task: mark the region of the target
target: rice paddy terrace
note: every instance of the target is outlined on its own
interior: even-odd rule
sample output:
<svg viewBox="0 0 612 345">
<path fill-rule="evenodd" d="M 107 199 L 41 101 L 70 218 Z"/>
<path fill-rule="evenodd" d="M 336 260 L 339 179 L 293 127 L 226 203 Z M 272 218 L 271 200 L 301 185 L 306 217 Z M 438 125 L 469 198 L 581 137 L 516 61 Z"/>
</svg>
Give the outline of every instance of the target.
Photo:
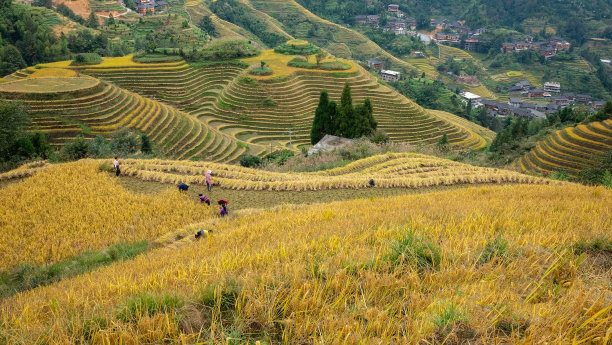
<svg viewBox="0 0 612 345">
<path fill-rule="evenodd" d="M 612 119 L 599 122 L 593 122 L 586 125 L 582 124 L 556 131 L 544 139 L 537 142 L 535 147 L 528 153 L 513 163 L 514 167 L 524 172 L 550 173 L 556 171 L 565 171 L 573 177 L 580 171 L 586 169 L 596 164 L 596 160 L 604 154 L 612 150 Z"/>
<path fill-rule="evenodd" d="M 52 144 L 59 145 L 80 135 L 89 139 L 97 135 L 109 136 L 113 132 L 125 127 L 134 129 L 146 134 L 169 157 L 185 159 L 195 158 L 230 162 L 238 159 L 245 150 L 244 146 L 239 146 L 233 138 L 214 129 L 190 115 L 165 104 L 128 91 L 117 86 L 88 76 L 74 77 L 51 77 L 29 78 L 25 71 L 11 76 L 11 81 L 0 84 L 0 98 L 10 100 L 21 100 L 28 106 L 32 115 L 31 129 L 41 131 L 47 134 Z"/>
<path fill-rule="evenodd" d="M 450 143 L 476 149 L 486 146 L 486 140 L 491 140 L 491 135 L 482 136 L 458 126 L 447 120 L 451 115 L 438 116 L 436 112 L 425 110 L 390 88 L 381 84 L 361 67 L 353 63 L 350 70 L 342 72 L 307 70 L 271 64 L 274 74 L 268 77 L 247 76 L 247 71 L 235 65 L 202 67 L 197 68 L 184 63 L 165 68 L 145 69 L 138 66 L 106 69 L 102 68 L 86 68 L 83 72 L 143 95 L 163 101 L 191 114 L 221 132 L 248 143 L 253 153 L 260 153 L 269 145 L 289 147 L 288 129 L 292 131 L 292 145 L 308 145 L 310 128 L 320 91 L 326 89 L 332 99 L 338 101 L 344 84 L 348 82 L 351 86 L 354 102 L 360 102 L 368 96 L 374 104 L 374 114 L 381 128 L 387 132 L 394 141 L 435 143 L 443 134 L 447 134 Z M 259 64 L 259 59 L 269 62 L 275 59 L 274 54 L 267 51 L 260 56 L 246 61 L 250 63 Z"/>
</svg>

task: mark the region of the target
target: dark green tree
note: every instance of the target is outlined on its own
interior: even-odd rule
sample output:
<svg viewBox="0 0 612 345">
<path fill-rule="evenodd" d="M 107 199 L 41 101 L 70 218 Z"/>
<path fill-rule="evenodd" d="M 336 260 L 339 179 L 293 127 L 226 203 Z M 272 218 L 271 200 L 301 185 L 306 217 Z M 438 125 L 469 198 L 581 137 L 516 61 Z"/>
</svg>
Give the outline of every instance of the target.
<svg viewBox="0 0 612 345">
<path fill-rule="evenodd" d="M 353 130 L 352 126 L 355 111 L 352 102 L 351 89 L 349 83 L 347 82 L 344 87 L 341 97 L 341 101 L 338 110 L 337 118 L 335 122 L 337 135 L 349 138 L 353 138 Z"/>
<path fill-rule="evenodd" d="M 197 25 L 198 28 L 205 32 L 210 36 L 216 37 L 218 34 L 214 25 L 210 17 L 211 16 L 204 16 Z"/>
<path fill-rule="evenodd" d="M 0 102 L 0 162 L 5 162 L 15 160 L 19 150 L 19 143 L 22 139 L 27 138 L 26 129 L 30 122 L 30 118 L 26 108 L 22 103 L 14 102 Z"/>
<path fill-rule="evenodd" d="M 329 118 L 329 99 L 328 92 L 324 90 L 320 92 L 320 97 L 318 105 L 316 109 L 310 136 L 312 145 L 315 145 L 318 141 L 322 139 L 325 134 L 329 134 L 326 131 L 326 123 Z"/>
<path fill-rule="evenodd" d="M 141 134 L 141 152 L 145 154 L 150 154 L 152 151 L 152 146 L 150 141 L 147 135 L 145 134 Z"/>
<path fill-rule="evenodd" d="M 0 48 L 0 76 L 7 75 L 12 73 L 27 66 L 19 50 L 14 46 L 9 44 L 4 47 Z"/>
<path fill-rule="evenodd" d="M 91 12 L 87 20 L 86 25 L 87 26 L 91 28 L 98 28 L 99 24 L 97 16 L 96 16 L 94 11 L 91 11 Z"/>
</svg>

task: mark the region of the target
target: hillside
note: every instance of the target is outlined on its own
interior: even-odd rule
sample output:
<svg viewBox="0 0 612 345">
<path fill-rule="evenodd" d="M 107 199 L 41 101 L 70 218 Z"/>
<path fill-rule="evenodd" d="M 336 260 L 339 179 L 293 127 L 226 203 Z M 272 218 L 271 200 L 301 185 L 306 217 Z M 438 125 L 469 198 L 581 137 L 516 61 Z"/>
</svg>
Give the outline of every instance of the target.
<svg viewBox="0 0 612 345">
<path fill-rule="evenodd" d="M 553 172 L 564 171 L 574 178 L 583 170 L 594 167 L 601 158 L 612 150 L 612 120 L 607 120 L 600 122 L 593 122 L 586 125 L 582 124 L 574 127 L 568 127 L 562 130 L 558 130 L 543 140 L 537 142 L 535 148 L 515 162 L 512 165 L 521 171 L 549 174 Z"/>
<path fill-rule="evenodd" d="M 56 75 L 66 75 L 73 71 L 63 68 L 51 68 L 49 69 L 21 71 L 8 77 L 15 80 L 0 84 L 0 98 L 10 100 L 22 100 L 29 108 L 33 118 L 30 129 L 45 132 L 52 144 L 59 145 L 80 135 L 90 139 L 97 135 L 107 136 L 122 128 L 130 128 L 146 134 L 162 153 L 170 157 L 183 158 L 193 158 L 226 161 L 235 161 L 245 150 L 234 139 L 214 129 L 190 115 L 165 104 L 141 96 L 91 77 L 65 77 Z M 181 66 L 161 64 L 157 68 L 176 68 Z M 51 72 L 42 77 L 37 77 L 38 71 Z M 112 70 L 112 65 L 105 69 Z M 32 73 L 29 78 L 27 73 Z"/>
<path fill-rule="evenodd" d="M 252 146 L 251 151 L 257 153 L 265 149 L 258 144 L 289 147 L 288 130 L 292 130 L 292 144 L 296 146 L 308 144 L 311 124 L 320 91 L 327 88 L 332 99 L 338 99 L 346 81 L 351 85 L 354 102 L 360 102 L 368 96 L 374 104 L 374 114 L 381 128 L 389 133 L 393 140 L 411 142 L 436 142 L 445 132 L 451 143 L 476 149 L 484 147 L 492 138 L 491 132 L 468 131 L 452 122 L 458 117 L 448 114 L 439 116 L 415 104 L 389 87 L 379 84 L 375 78 L 353 62 L 345 61 L 352 67 L 346 71 L 312 70 L 287 66 L 292 57 L 264 51 L 261 56 L 243 60 L 253 66 L 264 60 L 274 72 L 271 76 L 246 76 L 246 72 L 232 65 L 221 68 L 217 66 L 192 67 L 186 64 L 165 68 L 145 69 L 127 64 L 120 69 L 84 68 L 83 72 L 113 83 L 147 97 L 154 97 L 189 113 L 222 132 L 244 141 Z"/>
<path fill-rule="evenodd" d="M 96 169 L 102 161 L 84 161 L 41 168 L 31 177 L 2 187 L 2 205 L 11 205 L 0 216 L 12 226 L 1 234 L 2 247 L 19 240 L 12 248 L 31 248 L 2 258 L 2 268 L 18 264 L 31 269 L 18 271 L 27 276 L 37 268 L 25 262 L 53 262 L 89 248 L 99 250 L 113 243 L 143 239 L 151 243 L 145 253 L 72 278 L 48 283 L 41 287 L 1 299 L 0 339 L 7 343 L 73 343 L 77 342 L 146 343 L 299 343 L 316 339 L 331 344 L 362 341 L 441 344 L 445 338 L 460 342 L 567 344 L 604 339 L 612 321 L 612 309 L 607 301 L 610 279 L 608 229 L 612 226 L 609 206 L 612 196 L 609 190 L 572 184 L 484 186 L 386 198 L 374 197 L 338 202 L 324 198 L 312 206 L 286 205 L 267 210 L 230 211 L 230 219 L 215 218 L 210 207 L 196 204 L 191 195 L 168 191 L 154 196 L 130 192 L 117 179 Z M 166 162 L 174 173 L 199 174 L 201 168 L 212 167 L 223 174 L 221 165 L 198 166 L 193 162 Z M 381 170 L 377 164 L 367 160 L 350 169 L 355 179 L 366 180 L 368 169 Z M 213 229 L 205 240 L 194 241 L 193 234 L 198 228 Z M 164 162 L 126 161 L 126 166 L 150 166 Z M 19 236 L 22 222 L 30 222 L 28 236 Z M 411 169 L 408 160 L 388 170 Z M 240 168 L 238 180 L 252 179 Z M 62 200 L 61 204 L 40 201 L 40 194 L 49 200 Z M 214 195 L 223 197 L 223 180 Z M 111 251 L 99 251 L 101 257 L 110 257 Z M 415 162 L 436 158 L 412 157 Z M 46 227 L 52 219 L 59 220 L 52 228 Z M 453 162 L 437 160 L 450 167 Z M 328 171 L 333 177 L 341 171 Z"/>
</svg>

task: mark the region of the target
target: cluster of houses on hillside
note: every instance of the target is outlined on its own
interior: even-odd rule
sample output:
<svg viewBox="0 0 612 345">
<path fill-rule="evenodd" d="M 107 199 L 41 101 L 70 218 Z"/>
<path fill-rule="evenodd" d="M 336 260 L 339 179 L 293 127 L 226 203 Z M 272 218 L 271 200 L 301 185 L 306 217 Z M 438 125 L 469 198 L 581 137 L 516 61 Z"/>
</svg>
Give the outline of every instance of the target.
<svg viewBox="0 0 612 345">
<path fill-rule="evenodd" d="M 167 0 L 134 0 L 137 8 L 137 12 L 142 15 L 153 14 L 157 11 L 158 12 L 167 8 L 168 6 Z"/>
<path fill-rule="evenodd" d="M 503 43 L 501 50 L 505 53 L 514 53 L 527 50 L 537 51 L 545 57 L 548 58 L 554 57 L 559 51 L 569 50 L 571 46 L 569 42 L 562 38 L 557 36 L 553 36 L 546 42 L 533 42 L 533 36 L 526 35 L 524 39 L 521 40 L 517 38 L 511 42 Z"/>
<path fill-rule="evenodd" d="M 403 12 L 399 10 L 399 5 L 395 4 L 389 4 L 388 9 L 389 16 L 387 19 L 387 23 L 383 29 L 385 32 L 392 31 L 397 35 L 408 34 L 416 37 L 416 20 L 412 18 L 403 18 L 405 17 Z M 378 28 L 380 24 L 380 15 L 358 15 L 354 17 L 356 25 L 357 24 L 363 25 L 368 24 Z"/>
<path fill-rule="evenodd" d="M 380 61 L 376 59 L 372 58 L 367 61 L 367 66 L 372 69 L 379 71 L 381 78 L 382 79 L 387 82 L 392 82 L 399 81 L 401 74 L 400 72 L 391 70 L 384 70 L 383 67 L 383 63 Z"/>
<path fill-rule="evenodd" d="M 477 95 L 467 92 L 462 93 L 463 97 L 472 101 L 473 106 L 484 106 L 492 116 L 520 116 L 528 118 L 534 117 L 545 118 L 546 114 L 550 114 L 569 106 L 577 105 L 581 104 L 590 107 L 593 112 L 602 109 L 605 105 L 605 101 L 592 101 L 591 96 L 571 93 L 561 93 L 561 88 L 559 83 L 549 82 L 545 83 L 543 88 L 537 88 L 527 81 L 521 81 L 510 87 L 509 93 L 515 97 L 510 97 L 507 103 L 502 103 L 482 98 Z M 526 96 L 528 99 L 549 97 L 549 103 L 539 103 L 535 100 L 531 101 L 527 101 L 522 97 Z M 553 93 L 557 95 L 552 96 Z"/>
</svg>

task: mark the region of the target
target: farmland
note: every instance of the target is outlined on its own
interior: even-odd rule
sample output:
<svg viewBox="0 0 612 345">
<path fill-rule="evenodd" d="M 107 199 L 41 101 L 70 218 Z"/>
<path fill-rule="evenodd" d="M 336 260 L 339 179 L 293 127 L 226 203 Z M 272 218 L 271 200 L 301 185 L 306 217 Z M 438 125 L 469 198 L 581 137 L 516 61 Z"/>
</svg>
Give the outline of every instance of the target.
<svg viewBox="0 0 612 345">
<path fill-rule="evenodd" d="M 98 343 L 155 343 L 165 341 L 176 343 L 281 343 L 316 342 L 335 343 L 369 341 L 416 343 L 422 340 L 440 344 L 444 338 L 491 343 L 550 343 L 561 344 L 584 341 L 601 342 L 612 323 L 612 311 L 608 302 L 610 273 L 605 250 L 596 250 L 612 225 L 609 206 L 612 196 L 609 190 L 566 183 L 554 185 L 479 185 L 383 198 L 378 191 L 386 188 L 363 189 L 362 199 L 336 202 L 323 190 L 318 205 L 284 205 L 260 210 L 253 194 L 253 209 L 240 211 L 224 221 L 213 216 L 209 207 L 196 204 L 192 195 L 168 191 L 143 194 L 124 189 L 122 185 L 145 183 L 130 177 L 121 182 L 96 168 L 104 161 L 85 161 L 48 167 L 2 189 L 2 195 L 18 212 L 11 222 L 29 222 L 36 227 L 50 224 L 40 217 L 18 216 L 27 209 L 61 221 L 51 229 L 31 229 L 30 252 L 9 255 L 4 267 L 29 261 L 44 262 L 54 242 L 42 239 L 50 234 L 71 244 L 70 256 L 89 245 L 100 249 L 117 241 L 147 238 L 168 244 L 131 259 L 1 300 L 0 338 L 9 343 L 71 343 L 83 341 Z M 345 175 L 362 181 L 387 163 L 390 171 L 412 169 L 408 159 L 399 163 L 379 157 L 314 175 L 331 177 Z M 197 162 L 173 162 L 170 170 L 179 175 L 200 174 Z M 215 194 L 221 197 L 226 189 L 223 166 L 209 162 L 205 165 L 218 172 Z M 193 231 L 202 227 L 215 231 L 205 240 L 193 241 Z M 133 166 L 160 166 L 160 161 L 124 161 L 126 172 Z M 35 200 L 40 195 L 64 200 L 64 205 L 52 211 L 52 203 Z M 453 162 L 413 155 L 413 162 L 428 160 L 457 169 Z M 71 217 L 75 205 L 82 205 L 86 217 Z M 98 224 L 95 232 L 81 227 L 86 221 Z M 241 169 L 235 169 L 245 182 L 254 179 Z M 15 241 L 13 229 L 2 236 L 4 241 Z M 21 201 L 3 195 L 34 195 Z M 250 191 L 249 193 L 288 193 L 280 191 Z M 253 176 L 270 178 L 265 171 Z M 42 168 L 34 165 L 21 170 Z"/>
<path fill-rule="evenodd" d="M 582 124 L 556 131 L 544 139 L 537 142 L 535 148 L 512 164 L 518 169 L 525 172 L 551 173 L 557 171 L 565 171 L 571 176 L 575 176 L 579 172 L 595 165 L 597 160 L 612 149 L 612 120 L 607 120 L 600 122 L 593 122 L 586 125 Z"/>
<path fill-rule="evenodd" d="M 294 56 L 278 54 L 269 50 L 256 57 L 242 60 L 252 66 L 258 66 L 261 60 L 274 72 L 267 76 L 246 76 L 247 71 L 239 64 L 231 63 L 209 66 L 191 65 L 183 61 L 152 63 L 138 63 L 130 56 L 118 58 L 106 58 L 98 65 L 71 66 L 69 61 L 45 64 L 35 68 L 28 68 L 10 75 L 0 90 L 0 98 L 13 99 L 20 96 L 10 90 L 21 85 L 23 90 L 37 84 L 41 90 L 49 90 L 61 82 L 74 80 L 97 84 L 88 88 L 69 90 L 79 101 L 65 99 L 70 92 L 59 98 L 58 93 L 26 94 L 25 99 L 35 117 L 32 129 L 39 129 L 49 134 L 53 144 L 58 145 L 79 135 L 89 138 L 99 134 L 107 136 L 124 124 L 151 137 L 167 156 L 180 159 L 195 158 L 225 162 L 236 162 L 243 153 L 262 154 L 270 145 L 277 149 L 281 147 L 292 149 L 309 144 L 310 127 L 320 91 L 326 89 L 332 99 L 338 99 L 345 83 L 351 84 L 354 102 L 361 102 L 367 97 L 371 99 L 378 124 L 394 141 L 413 143 L 436 143 L 445 133 L 450 143 L 458 147 L 483 148 L 493 137 L 479 130 L 466 130 L 465 126 L 456 124 L 462 120 L 451 114 L 426 110 L 407 99 L 388 86 L 381 84 L 370 74 L 353 62 L 330 56 L 321 63 L 342 63 L 350 68 L 340 71 L 291 67 L 287 65 Z M 81 77 L 65 78 L 77 71 Z M 290 144 L 288 130 L 293 131 Z"/>
</svg>

